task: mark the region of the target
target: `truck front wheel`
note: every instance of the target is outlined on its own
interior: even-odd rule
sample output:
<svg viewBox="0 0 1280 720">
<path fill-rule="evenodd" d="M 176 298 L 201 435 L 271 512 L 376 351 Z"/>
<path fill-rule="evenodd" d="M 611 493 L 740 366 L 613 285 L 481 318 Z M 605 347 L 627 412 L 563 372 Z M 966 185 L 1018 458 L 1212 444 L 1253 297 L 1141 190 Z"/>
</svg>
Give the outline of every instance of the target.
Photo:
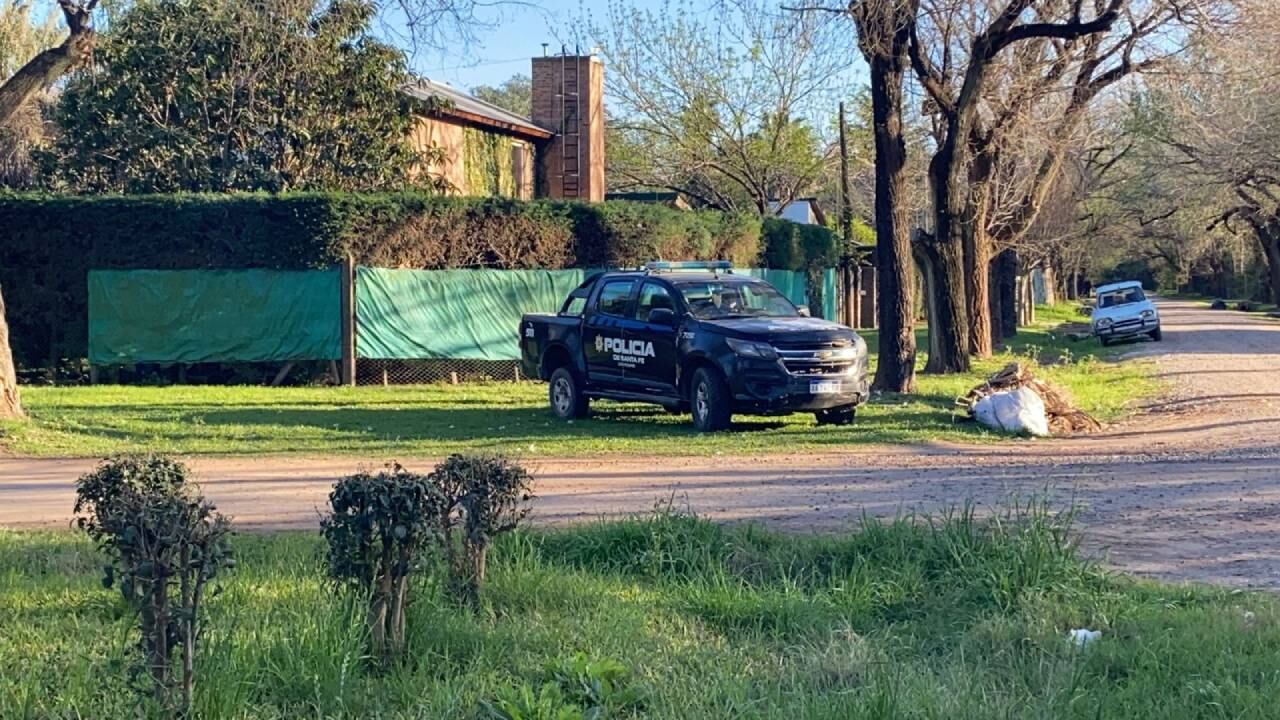
<svg viewBox="0 0 1280 720">
<path fill-rule="evenodd" d="M 1162 329 L 1158 326 L 1148 334 L 1151 339 L 1156 342 L 1160 342 L 1162 339 Z"/>
<path fill-rule="evenodd" d="M 549 384 L 549 401 L 552 412 L 559 418 L 564 420 L 587 417 L 589 409 L 589 402 L 573 372 L 568 367 L 562 367 L 557 369 L 552 373 Z"/>
<path fill-rule="evenodd" d="M 690 402 L 694 428 L 701 432 L 714 432 L 726 429 L 730 426 L 731 412 L 729 392 L 723 380 L 717 372 L 704 366 L 695 372 L 690 387 Z"/>
</svg>

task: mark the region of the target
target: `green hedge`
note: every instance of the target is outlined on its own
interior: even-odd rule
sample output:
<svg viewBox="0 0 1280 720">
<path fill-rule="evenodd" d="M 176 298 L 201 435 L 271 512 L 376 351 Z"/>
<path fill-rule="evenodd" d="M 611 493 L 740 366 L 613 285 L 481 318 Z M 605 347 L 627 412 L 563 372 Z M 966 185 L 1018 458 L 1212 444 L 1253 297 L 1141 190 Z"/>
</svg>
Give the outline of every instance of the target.
<svg viewBox="0 0 1280 720">
<path fill-rule="evenodd" d="M 834 232 L 820 225 L 801 225 L 779 218 L 765 218 L 762 227 L 762 258 L 768 268 L 798 271 L 813 271 L 835 265 L 840 261 L 839 237 Z"/>
<path fill-rule="evenodd" d="M 4 288 L 16 357 L 24 367 L 51 366 L 61 358 L 83 358 L 86 351 L 86 281 L 88 269 L 315 268 L 332 266 L 350 253 L 357 263 L 377 267 L 435 269 L 486 267 L 508 269 L 635 266 L 650 259 L 728 259 L 739 265 L 803 270 L 834 262 L 837 236 L 824 228 L 798 225 L 779 219 L 760 220 L 752 216 L 705 211 L 683 211 L 657 205 L 619 201 L 594 204 L 557 201 L 521 201 L 499 198 L 451 198 L 412 193 L 367 194 L 299 193 L 285 194 L 110 196 L 85 197 L 0 194 L 0 287 Z"/>
</svg>

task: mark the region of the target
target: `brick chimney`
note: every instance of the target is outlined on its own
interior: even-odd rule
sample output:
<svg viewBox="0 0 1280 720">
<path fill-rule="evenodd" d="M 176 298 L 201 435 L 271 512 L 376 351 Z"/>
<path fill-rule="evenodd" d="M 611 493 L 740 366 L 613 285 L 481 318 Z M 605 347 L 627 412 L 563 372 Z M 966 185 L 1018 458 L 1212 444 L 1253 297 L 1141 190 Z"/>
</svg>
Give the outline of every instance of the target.
<svg viewBox="0 0 1280 720">
<path fill-rule="evenodd" d="M 532 120 L 539 125 L 556 132 L 555 137 L 539 149 L 538 168 L 538 196 L 599 202 L 605 196 L 604 149 L 603 62 L 596 56 L 536 56 L 532 62 Z"/>
</svg>

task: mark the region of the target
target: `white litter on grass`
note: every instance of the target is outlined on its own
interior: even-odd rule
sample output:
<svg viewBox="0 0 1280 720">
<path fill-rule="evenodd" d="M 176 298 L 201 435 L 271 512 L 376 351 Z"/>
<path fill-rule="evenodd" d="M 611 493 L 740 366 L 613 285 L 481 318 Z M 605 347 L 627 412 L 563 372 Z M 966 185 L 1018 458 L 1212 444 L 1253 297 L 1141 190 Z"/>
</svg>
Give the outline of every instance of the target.
<svg viewBox="0 0 1280 720">
<path fill-rule="evenodd" d="M 1015 390 L 994 393 L 979 400 L 973 407 L 973 416 L 983 425 L 995 429 L 1013 433 L 1026 433 L 1039 437 L 1044 437 L 1050 434 L 1044 401 L 1033 389 L 1024 386 Z"/>
<path fill-rule="evenodd" d="M 1073 629 L 1069 632 L 1068 641 L 1077 647 L 1081 648 L 1085 647 L 1089 644 L 1100 639 L 1102 634 L 1101 631 L 1097 631 L 1080 628 L 1078 629 Z"/>
</svg>

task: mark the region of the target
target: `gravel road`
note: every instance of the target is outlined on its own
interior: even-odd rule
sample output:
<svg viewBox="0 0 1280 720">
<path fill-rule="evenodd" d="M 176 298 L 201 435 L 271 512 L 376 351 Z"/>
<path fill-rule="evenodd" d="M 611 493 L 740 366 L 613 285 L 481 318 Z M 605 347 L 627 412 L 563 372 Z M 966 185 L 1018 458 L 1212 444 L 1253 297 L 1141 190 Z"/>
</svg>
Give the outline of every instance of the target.
<svg viewBox="0 0 1280 720">
<path fill-rule="evenodd" d="M 719 521 L 756 521 L 797 533 L 835 531 L 854 525 L 862 515 L 891 516 L 904 511 L 933 511 L 969 501 L 988 512 L 1013 498 L 1047 494 L 1059 508 L 1076 503 L 1087 549 L 1121 570 L 1161 578 L 1280 590 L 1280 321 L 1167 300 L 1161 304 L 1166 334 L 1162 343 L 1142 341 L 1128 346 L 1130 356 L 1152 358 L 1171 388 L 1168 396 L 1144 406 L 1136 416 L 1095 436 L 979 447 L 951 445 L 863 448 L 840 454 L 754 457 L 585 459 L 544 461 L 534 466 L 539 479 L 535 515 L 543 523 L 563 523 L 646 511 L 665 499 Z M 353 459 L 199 458 L 191 461 L 207 493 L 244 528 L 314 528 L 332 482 L 358 465 Z M 0 527 L 65 526 L 69 521 L 74 478 L 94 464 L 87 460 L 0 458 Z"/>
</svg>

